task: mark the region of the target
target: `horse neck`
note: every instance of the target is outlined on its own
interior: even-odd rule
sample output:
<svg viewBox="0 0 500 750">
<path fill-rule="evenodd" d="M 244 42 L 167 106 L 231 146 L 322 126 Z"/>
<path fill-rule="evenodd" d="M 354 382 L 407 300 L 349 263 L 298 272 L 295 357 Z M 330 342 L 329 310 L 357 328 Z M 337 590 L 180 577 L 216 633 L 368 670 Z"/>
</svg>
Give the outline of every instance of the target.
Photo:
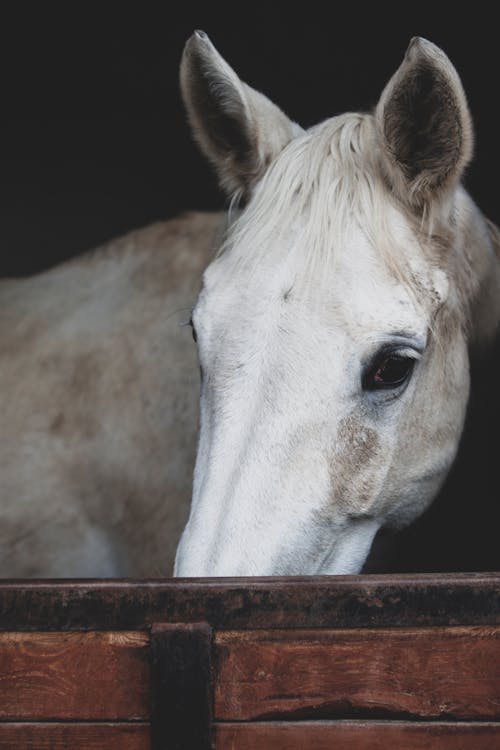
<svg viewBox="0 0 500 750">
<path fill-rule="evenodd" d="M 482 350 L 494 342 L 500 322 L 500 231 L 496 225 L 485 217 L 477 207 L 465 190 L 461 189 L 457 197 L 458 213 L 458 234 L 460 238 L 457 243 L 458 257 L 458 264 L 463 270 L 461 284 L 463 288 L 469 288 L 470 310 L 470 344 L 473 349 Z"/>
</svg>

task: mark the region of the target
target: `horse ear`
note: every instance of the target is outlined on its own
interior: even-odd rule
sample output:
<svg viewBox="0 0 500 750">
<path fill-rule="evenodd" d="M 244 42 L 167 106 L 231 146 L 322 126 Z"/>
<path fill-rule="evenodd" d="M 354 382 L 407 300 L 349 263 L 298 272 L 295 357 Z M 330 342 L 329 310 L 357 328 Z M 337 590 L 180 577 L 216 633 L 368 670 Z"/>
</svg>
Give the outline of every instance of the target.
<svg viewBox="0 0 500 750">
<path fill-rule="evenodd" d="M 214 47 L 206 34 L 197 30 L 186 43 L 180 67 L 181 92 L 193 133 L 202 151 L 214 166 L 222 186 L 228 194 L 244 196 L 264 173 L 272 160 L 300 130 L 281 110 L 263 95 L 243 83 Z"/>
<path fill-rule="evenodd" d="M 409 203 L 414 208 L 420 210 L 432 199 L 456 185 L 472 155 L 473 143 L 473 130 L 465 94 L 457 72 L 443 51 L 427 40 L 416 37 L 411 40 L 402 64 L 387 85 L 383 92 L 375 113 L 382 144 L 382 162 L 385 173 L 399 197 Z"/>
</svg>

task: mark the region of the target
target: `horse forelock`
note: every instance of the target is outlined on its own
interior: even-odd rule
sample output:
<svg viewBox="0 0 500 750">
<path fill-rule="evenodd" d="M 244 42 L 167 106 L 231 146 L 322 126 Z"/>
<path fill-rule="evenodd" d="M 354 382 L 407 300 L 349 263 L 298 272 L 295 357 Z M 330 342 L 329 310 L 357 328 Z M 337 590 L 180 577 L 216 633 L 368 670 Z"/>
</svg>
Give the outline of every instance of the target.
<svg viewBox="0 0 500 750">
<path fill-rule="evenodd" d="M 420 299 L 426 293 L 395 236 L 388 217 L 388 204 L 403 215 L 427 258 L 429 266 L 442 267 L 447 266 L 447 254 L 454 237 L 450 206 L 442 202 L 427 206 L 425 213 L 418 216 L 405 206 L 392 194 L 380 165 L 375 120 L 371 114 L 347 113 L 323 122 L 290 142 L 272 164 L 264 177 L 256 186 L 251 201 L 231 225 L 218 254 L 231 250 L 234 259 L 232 273 L 253 271 L 257 273 L 266 260 L 271 248 L 285 245 L 286 253 L 296 252 L 302 254 L 301 273 L 298 283 L 305 285 L 330 278 L 344 237 L 353 223 L 361 228 L 377 251 L 394 278 L 405 285 L 413 296 Z M 462 294 L 460 303 L 455 313 L 465 321 L 467 314 Z M 292 244 L 289 238 L 290 227 L 297 228 Z"/>
</svg>

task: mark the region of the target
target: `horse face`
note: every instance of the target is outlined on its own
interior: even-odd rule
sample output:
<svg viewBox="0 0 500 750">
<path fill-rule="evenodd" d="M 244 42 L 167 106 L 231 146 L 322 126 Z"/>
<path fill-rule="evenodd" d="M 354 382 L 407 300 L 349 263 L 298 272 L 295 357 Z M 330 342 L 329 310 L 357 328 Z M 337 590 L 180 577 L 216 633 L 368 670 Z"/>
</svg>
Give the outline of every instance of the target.
<svg viewBox="0 0 500 750">
<path fill-rule="evenodd" d="M 315 573 L 352 573 L 360 570 L 378 527 L 386 523 L 405 523 L 420 513 L 434 496 L 455 455 L 469 390 L 466 343 L 461 328 L 455 327 L 444 351 L 435 343 L 431 329 L 440 297 L 422 294 L 421 301 L 391 275 L 361 229 L 354 226 L 348 231 L 328 279 L 319 274 L 302 284 L 305 262 L 300 263 L 300 232 L 289 232 L 289 253 L 268 250 L 265 271 L 241 265 L 237 246 L 224 252 L 205 272 L 203 289 L 193 314 L 202 373 L 201 426 L 191 514 L 178 554 L 177 573 L 184 575 L 277 575 Z M 417 258 L 423 253 L 402 222 L 396 227 L 401 247 Z M 420 277 L 422 288 L 436 290 L 436 281 L 422 260 Z"/>
<path fill-rule="evenodd" d="M 469 386 L 467 344 L 445 258 L 451 251 L 455 236 L 448 230 L 451 196 L 461 201 L 457 182 L 468 154 L 466 110 L 457 79 L 443 53 L 427 43 L 410 53 L 384 93 L 375 116 L 346 115 L 304 133 L 267 100 L 241 83 L 203 35 L 189 42 L 182 70 L 184 96 L 197 137 L 227 187 L 246 196 L 248 204 L 228 234 L 223 250 L 207 269 L 193 316 L 202 374 L 201 423 L 190 518 L 178 549 L 175 574 L 184 576 L 355 573 L 361 569 L 377 529 L 384 524 L 405 524 L 421 513 L 435 495 L 454 458 L 463 425 Z M 424 112 L 428 118 L 433 92 L 415 82 L 420 70 L 436 79 L 436 105 L 441 98 L 445 78 L 458 104 L 448 118 L 462 106 L 458 152 L 435 154 L 440 132 L 429 131 L 428 154 L 421 139 L 411 138 L 406 107 L 419 115 L 415 101 L 403 101 L 401 85 L 413 81 L 416 101 L 425 88 Z M 217 137 L 201 125 L 204 107 L 211 109 L 206 119 L 221 126 Z M 432 205 L 437 233 L 421 228 Z M 441 129 L 447 124 L 434 116 L 431 127 Z"/>
</svg>

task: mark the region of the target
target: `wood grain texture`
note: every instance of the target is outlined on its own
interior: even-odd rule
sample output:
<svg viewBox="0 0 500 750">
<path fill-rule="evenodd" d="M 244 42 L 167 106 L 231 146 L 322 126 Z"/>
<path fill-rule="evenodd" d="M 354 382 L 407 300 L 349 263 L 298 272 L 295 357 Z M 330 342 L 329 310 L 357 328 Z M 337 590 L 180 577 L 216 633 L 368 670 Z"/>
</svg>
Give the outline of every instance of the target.
<svg viewBox="0 0 500 750">
<path fill-rule="evenodd" d="M 150 731 L 148 724 L 138 724 L 134 725 L 120 724 L 36 723 L 0 723 L 0 750 L 149 750 L 150 744 Z"/>
<path fill-rule="evenodd" d="M 149 635 L 138 632 L 92 632 L 88 633 L 0 633 L 0 719 L 5 720 L 79 719 L 98 720 L 148 720 L 150 713 L 150 695 Z"/>
<path fill-rule="evenodd" d="M 206 622 L 215 628 L 301 628 L 401 627 L 500 624 L 500 573 L 471 573 L 467 574 L 444 574 L 337 576 L 278 578 L 123 580 L 28 580 L 4 581 L 0 583 L 0 631 L 73 630 L 125 630 L 144 629 L 156 622 L 186 623 L 191 622 Z"/>
<path fill-rule="evenodd" d="M 228 721 L 279 718 L 367 718 L 500 719 L 500 628 L 473 627 L 469 628 L 431 628 L 390 630 L 314 631 L 251 631 L 221 632 L 216 635 L 214 655 L 215 680 L 214 701 L 215 719 Z"/>
<path fill-rule="evenodd" d="M 215 727 L 215 750 L 306 750 L 392 750 L 500 750 L 500 724 L 484 723 L 461 723 L 349 722 L 271 722 L 250 724 L 222 724 Z"/>
</svg>

